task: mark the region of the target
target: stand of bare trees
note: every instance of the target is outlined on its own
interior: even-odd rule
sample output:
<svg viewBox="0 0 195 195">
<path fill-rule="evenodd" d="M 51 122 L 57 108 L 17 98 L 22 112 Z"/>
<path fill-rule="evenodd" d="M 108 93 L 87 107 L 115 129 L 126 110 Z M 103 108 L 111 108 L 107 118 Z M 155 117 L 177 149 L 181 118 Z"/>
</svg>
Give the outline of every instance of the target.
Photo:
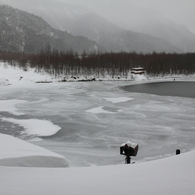
<svg viewBox="0 0 195 195">
<path fill-rule="evenodd" d="M 15 53 L 9 52 L 0 52 L 0 60 L 8 62 L 15 67 L 16 64 L 25 70 L 29 67 L 35 68 L 37 72 L 45 72 L 57 78 L 61 76 L 65 77 L 70 76 L 74 77 L 83 76 L 87 78 L 93 75 L 95 79 L 96 78 L 104 77 L 109 74 L 112 77 L 126 77 L 131 69 L 131 68 L 140 66 L 144 68 L 147 72 L 147 74 L 154 76 L 160 75 L 175 74 L 186 74 L 186 75 L 195 73 L 195 53 L 176 54 L 176 53 L 169 54 L 163 53 L 159 53 L 145 54 L 132 52 L 132 53 L 123 52 L 117 53 L 94 53 L 88 54 L 84 52 L 80 55 L 72 51 L 66 52 L 61 52 L 57 50 L 52 50 L 49 48 L 41 51 L 40 53 L 36 54 Z"/>
</svg>

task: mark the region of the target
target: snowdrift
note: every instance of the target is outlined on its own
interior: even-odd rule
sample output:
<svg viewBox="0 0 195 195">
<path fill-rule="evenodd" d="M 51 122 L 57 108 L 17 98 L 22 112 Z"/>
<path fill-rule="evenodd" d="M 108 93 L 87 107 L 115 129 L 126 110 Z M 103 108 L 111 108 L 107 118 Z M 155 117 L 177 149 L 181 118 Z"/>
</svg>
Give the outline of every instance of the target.
<svg viewBox="0 0 195 195">
<path fill-rule="evenodd" d="M 146 81 L 147 79 L 145 75 L 133 75 L 133 80 L 136 81 Z"/>
<path fill-rule="evenodd" d="M 68 167 L 68 163 L 64 157 L 40 147 L 18 139 L 8 135 L 0 134 L 0 141 L 1 145 L 0 156 L 0 166 L 8 166 L 27 167 Z"/>
<path fill-rule="evenodd" d="M 8 79 L 2 78 L 0 78 L 0 86 L 7 86 L 11 84 Z"/>
<path fill-rule="evenodd" d="M 44 194 L 51 195 L 55 194 L 60 195 L 68 194 L 91 195 L 117 195 L 121 194 L 148 195 L 163 195 L 167 194 L 178 195 L 192 195 L 195 191 L 195 187 L 194 183 L 195 179 L 195 171 L 194 167 L 195 159 L 195 151 L 194 151 L 183 154 L 158 160 L 135 164 L 125 165 L 117 165 L 97 167 L 66 168 L 53 169 L 49 168 L 31 168 L 25 169 L 22 167 L 4 167 L 0 166 L 0 182 L 1 186 L 0 190 L 0 194 L 10 194 L 19 195 L 23 194 L 34 195 L 42 195 Z"/>
</svg>

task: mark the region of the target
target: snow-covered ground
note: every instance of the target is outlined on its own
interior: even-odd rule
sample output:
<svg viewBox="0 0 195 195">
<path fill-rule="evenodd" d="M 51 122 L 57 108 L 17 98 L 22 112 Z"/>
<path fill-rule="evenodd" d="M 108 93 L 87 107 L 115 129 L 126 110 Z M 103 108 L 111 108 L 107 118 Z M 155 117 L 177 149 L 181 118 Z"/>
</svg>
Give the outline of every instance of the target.
<svg viewBox="0 0 195 195">
<path fill-rule="evenodd" d="M 69 168 L 40 168 L 10 167 L 0 166 L 0 194 L 5 195 L 44 195 L 42 194 L 53 195 L 55 194 L 60 195 L 68 194 L 75 195 L 110 195 L 127 194 L 131 193 L 137 195 L 162 195 L 167 194 L 178 195 L 192 195 L 195 191 L 195 187 L 194 183 L 195 179 L 195 171 L 194 167 L 195 159 L 195 151 L 175 156 L 143 163 L 124 165 L 115 165 L 95 167 Z"/>
<path fill-rule="evenodd" d="M 10 65 L 6 63 L 0 62 L 0 86 L 15 85 L 20 85 L 21 87 L 21 83 L 23 85 L 28 84 L 28 85 L 33 82 L 44 81 L 51 81 L 51 76 L 47 75 L 43 75 L 35 73 L 35 69 L 30 69 L 29 71 L 25 71 L 21 69 L 16 66 L 15 67 L 11 66 Z"/>
<path fill-rule="evenodd" d="M 4 69 L 1 63 L 0 68 L 0 77 L 3 83 L 0 87 L 0 133 L 0 141 L 1 145 L 0 154 L 0 194 L 7 195 L 25 195 L 81 194 L 110 194 L 114 195 L 131 193 L 136 194 L 176 194 L 189 195 L 195 192 L 194 182 L 195 178 L 195 151 L 186 152 L 195 148 L 195 100 L 191 98 L 169 97 L 163 97 L 154 95 L 125 92 L 118 87 L 134 83 L 139 83 L 143 81 L 123 81 L 113 82 L 109 81 L 76 83 L 33 83 L 42 80 L 48 81 L 52 78 L 32 72 L 16 70 L 8 67 Z M 119 155 L 119 148 L 121 144 L 129 140 L 139 144 L 138 156 L 132 159 L 136 164 L 124 165 L 124 156 Z M 194 77 L 186 77 L 179 80 L 195 80 Z M 181 148 L 181 154 L 176 156 L 174 151 Z M 92 167 L 80 167 L 82 166 L 94 166 Z M 69 165 L 71 167 L 61 168 Z"/>
</svg>

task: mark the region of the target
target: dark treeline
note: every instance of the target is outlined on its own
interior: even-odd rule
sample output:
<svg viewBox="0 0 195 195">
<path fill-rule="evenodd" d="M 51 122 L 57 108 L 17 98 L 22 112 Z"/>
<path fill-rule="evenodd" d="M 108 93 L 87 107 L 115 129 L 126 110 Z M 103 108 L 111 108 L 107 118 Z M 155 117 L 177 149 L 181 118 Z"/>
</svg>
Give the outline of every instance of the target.
<svg viewBox="0 0 195 195">
<path fill-rule="evenodd" d="M 24 69 L 29 68 L 27 67 L 36 68 L 37 73 L 43 71 L 55 76 L 56 78 L 60 76 L 66 77 L 69 76 L 85 76 L 86 78 L 92 75 L 95 77 L 104 77 L 108 75 L 112 76 L 113 78 L 117 76 L 127 77 L 131 68 L 140 66 L 144 68 L 147 72 L 147 74 L 154 76 L 160 75 L 175 74 L 186 74 L 186 75 L 195 73 L 195 53 L 176 54 L 176 53 L 171 54 L 161 53 L 144 54 L 140 53 L 139 54 L 134 52 L 130 53 L 123 52 L 117 53 L 94 53 L 88 54 L 84 52 L 80 55 L 72 51 L 66 52 L 60 52 L 57 50 L 51 50 L 48 46 L 48 48 L 44 50 L 37 54 L 14 53 L 8 52 L 0 52 L 0 60 L 8 62 L 13 66 L 17 65 Z"/>
</svg>

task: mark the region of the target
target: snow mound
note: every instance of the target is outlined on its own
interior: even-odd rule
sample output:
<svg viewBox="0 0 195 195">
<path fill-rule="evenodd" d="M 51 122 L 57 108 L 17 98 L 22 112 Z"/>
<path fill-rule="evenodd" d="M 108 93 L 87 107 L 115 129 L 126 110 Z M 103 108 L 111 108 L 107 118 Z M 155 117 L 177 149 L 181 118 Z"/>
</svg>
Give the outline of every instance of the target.
<svg viewBox="0 0 195 195">
<path fill-rule="evenodd" d="M 6 166 L 27 167 L 69 167 L 68 163 L 64 157 L 60 155 L 50 151 L 38 146 L 36 146 L 32 144 L 25 141 L 21 140 L 18 139 L 8 135 L 0 134 L 0 141 L 2 150 L 0 150 L 0 166 Z"/>
<path fill-rule="evenodd" d="M 0 78 L 0 86 L 4 86 L 11 85 L 11 84 L 8 79 L 2 78 Z"/>
<path fill-rule="evenodd" d="M 134 73 L 133 77 L 134 81 L 140 81 L 147 80 L 146 76 L 145 75 L 141 75 L 137 74 L 136 76 Z"/>
</svg>

